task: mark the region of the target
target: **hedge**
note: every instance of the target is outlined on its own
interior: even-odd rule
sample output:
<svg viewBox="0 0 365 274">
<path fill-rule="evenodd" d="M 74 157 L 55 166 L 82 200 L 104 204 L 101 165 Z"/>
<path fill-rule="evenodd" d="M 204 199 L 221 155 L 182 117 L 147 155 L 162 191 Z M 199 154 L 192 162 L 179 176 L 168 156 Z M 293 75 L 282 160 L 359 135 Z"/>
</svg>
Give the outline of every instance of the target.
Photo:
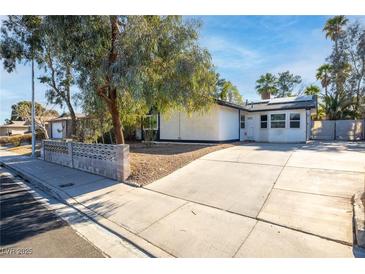
<svg viewBox="0 0 365 274">
<path fill-rule="evenodd" d="M 0 136 L 0 145 L 4 145 L 11 144 L 15 146 L 20 146 L 23 142 L 31 143 L 32 138 L 32 134 L 30 133 L 29 133 L 22 135 L 4 136 Z M 43 139 L 41 134 L 38 132 L 37 131 L 36 139 Z"/>
</svg>

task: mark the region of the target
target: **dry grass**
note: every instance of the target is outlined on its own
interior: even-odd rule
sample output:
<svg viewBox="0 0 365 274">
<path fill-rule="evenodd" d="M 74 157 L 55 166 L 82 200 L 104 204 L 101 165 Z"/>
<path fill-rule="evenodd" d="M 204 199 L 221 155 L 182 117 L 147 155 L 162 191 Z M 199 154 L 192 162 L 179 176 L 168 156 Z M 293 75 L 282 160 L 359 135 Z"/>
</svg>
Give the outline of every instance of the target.
<svg viewBox="0 0 365 274">
<path fill-rule="evenodd" d="M 20 155 L 29 156 L 31 155 L 32 146 L 30 145 L 24 145 L 20 146 L 17 146 L 8 148 L 5 150 L 16 153 Z M 40 153 L 40 145 L 36 145 L 36 155 Z"/>
<path fill-rule="evenodd" d="M 212 152 L 234 146 L 234 144 L 201 145 L 185 144 L 154 144 L 149 147 L 144 144 L 139 143 L 137 144 L 130 144 L 130 155 L 131 175 L 129 178 L 130 181 L 135 182 L 141 185 L 145 185 L 163 177 L 184 166 L 192 161 Z"/>
</svg>

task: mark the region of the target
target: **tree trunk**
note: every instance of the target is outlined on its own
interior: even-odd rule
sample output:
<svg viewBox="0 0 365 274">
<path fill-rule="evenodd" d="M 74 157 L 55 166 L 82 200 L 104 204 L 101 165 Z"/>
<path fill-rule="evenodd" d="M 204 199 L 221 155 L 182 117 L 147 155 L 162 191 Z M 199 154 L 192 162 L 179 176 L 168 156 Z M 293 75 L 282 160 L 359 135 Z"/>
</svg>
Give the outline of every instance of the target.
<svg viewBox="0 0 365 274">
<path fill-rule="evenodd" d="M 35 123 L 36 127 L 42 131 L 44 135 L 45 139 L 49 139 L 49 137 L 45 123 L 39 120 L 40 119 L 35 119 Z"/>
<path fill-rule="evenodd" d="M 71 92 L 70 85 L 72 76 L 71 75 L 71 69 L 70 65 L 67 65 L 66 68 L 66 84 L 67 82 L 66 89 L 66 103 L 70 113 L 71 119 L 71 133 L 73 139 L 76 136 L 77 132 L 76 117 L 71 101 Z"/>
<path fill-rule="evenodd" d="M 124 137 L 121 123 L 119 114 L 118 103 L 117 92 L 116 88 L 112 88 L 109 84 L 109 94 L 110 101 L 109 106 L 112 118 L 112 122 L 115 136 L 116 140 L 116 144 L 124 144 Z M 117 58 L 116 48 L 116 42 L 118 34 L 119 29 L 118 24 L 118 20 L 117 16 L 110 16 L 111 32 L 111 47 L 108 60 L 109 62 L 109 68 L 115 62 Z M 107 77 L 109 83 L 110 83 L 110 77 Z"/>
<path fill-rule="evenodd" d="M 73 108 L 71 103 L 70 101 L 66 101 L 67 106 L 70 113 L 71 121 L 71 134 L 73 139 L 76 136 L 77 132 L 77 120 L 76 115 Z"/>
<path fill-rule="evenodd" d="M 109 109 L 112 118 L 113 130 L 115 135 L 115 139 L 116 144 L 124 144 L 124 137 L 122 129 L 122 126 L 119 114 L 118 101 L 118 95 L 117 90 L 111 83 L 111 76 L 107 73 L 105 76 L 105 85 L 100 87 L 99 87 L 97 91 L 100 97 L 104 99 Z M 108 66 L 109 68 L 116 62 L 117 58 L 116 43 L 119 30 L 118 24 L 118 20 L 117 16 L 110 16 L 111 36 L 111 45 L 108 58 Z"/>
<path fill-rule="evenodd" d="M 116 142 L 116 144 L 124 144 L 124 135 L 122 129 L 119 113 L 116 100 L 113 100 L 110 104 L 110 106 L 109 106 L 112 118 L 113 129 L 114 131 Z"/>
<path fill-rule="evenodd" d="M 45 139 L 49 139 L 49 136 L 46 128 L 44 127 L 43 126 L 43 125 L 39 127 L 43 132 Z"/>
</svg>

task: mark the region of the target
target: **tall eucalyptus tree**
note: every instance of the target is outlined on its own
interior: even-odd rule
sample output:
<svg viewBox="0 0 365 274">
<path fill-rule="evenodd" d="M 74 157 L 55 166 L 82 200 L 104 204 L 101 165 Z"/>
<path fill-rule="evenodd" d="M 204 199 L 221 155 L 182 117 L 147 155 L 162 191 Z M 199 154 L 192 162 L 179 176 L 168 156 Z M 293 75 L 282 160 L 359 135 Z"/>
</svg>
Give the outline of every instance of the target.
<svg viewBox="0 0 365 274">
<path fill-rule="evenodd" d="M 79 76 L 78 81 L 84 97 L 91 97 L 95 98 L 94 93 L 103 101 L 110 115 L 116 143 L 124 143 L 123 126 L 130 117 L 136 117 L 151 109 L 163 112 L 175 108 L 183 109 L 188 112 L 207 108 L 214 98 L 216 78 L 209 53 L 198 45 L 198 31 L 199 23 L 190 21 L 186 22 L 179 16 L 80 16 L 71 18 L 76 26 L 77 42 L 69 46 L 77 49 L 77 72 Z M 85 99 L 84 102 L 93 102 Z"/>
</svg>

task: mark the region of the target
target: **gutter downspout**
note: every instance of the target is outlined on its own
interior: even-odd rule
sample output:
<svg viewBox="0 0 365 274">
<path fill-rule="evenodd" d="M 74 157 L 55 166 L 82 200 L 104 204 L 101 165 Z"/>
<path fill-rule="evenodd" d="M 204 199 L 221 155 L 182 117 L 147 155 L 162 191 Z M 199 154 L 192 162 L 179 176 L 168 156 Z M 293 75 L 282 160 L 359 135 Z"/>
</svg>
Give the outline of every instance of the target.
<svg viewBox="0 0 365 274">
<path fill-rule="evenodd" d="M 239 108 L 238 113 L 238 131 L 239 135 L 238 133 L 239 137 L 239 141 L 241 141 L 240 136 L 241 138 L 241 131 L 240 126 L 241 122 L 240 124 L 241 115 L 241 111 Z"/>
</svg>

